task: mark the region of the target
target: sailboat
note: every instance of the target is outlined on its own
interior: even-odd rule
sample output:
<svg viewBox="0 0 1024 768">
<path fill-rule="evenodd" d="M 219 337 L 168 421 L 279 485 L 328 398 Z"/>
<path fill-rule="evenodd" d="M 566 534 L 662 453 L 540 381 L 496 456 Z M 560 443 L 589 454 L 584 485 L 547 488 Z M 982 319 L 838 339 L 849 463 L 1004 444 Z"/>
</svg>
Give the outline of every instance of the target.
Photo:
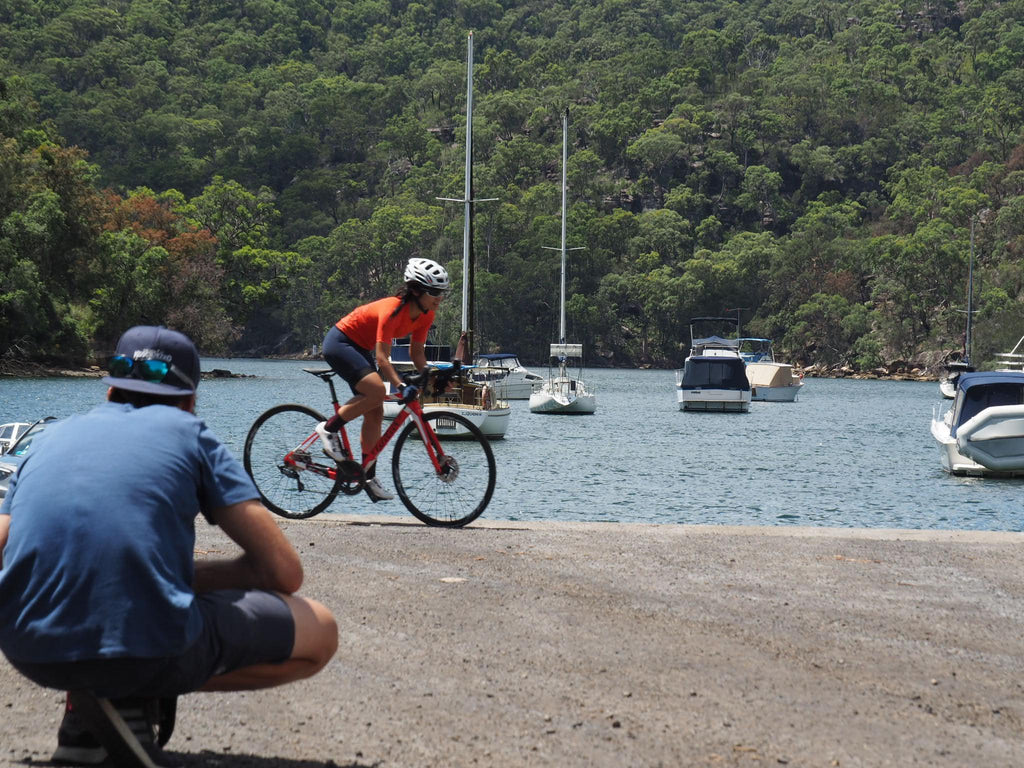
<svg viewBox="0 0 1024 768">
<path fill-rule="evenodd" d="M 454 358 L 464 366 L 472 366 L 474 291 L 473 204 L 494 199 L 477 200 L 473 199 L 472 170 L 473 52 L 473 36 L 471 32 L 468 37 L 467 66 L 467 95 L 465 193 L 462 199 L 438 198 L 445 201 L 462 203 L 465 207 L 462 288 L 462 330 Z M 476 425 L 488 439 L 499 439 L 505 437 L 512 409 L 491 384 L 474 381 L 464 375 L 462 384 L 440 393 L 424 392 L 419 400 L 425 412 L 451 412 L 463 416 Z M 400 404 L 386 401 L 384 418 L 393 419 L 400 409 Z M 400 359 L 403 353 L 401 345 L 392 345 L 392 362 L 400 369 L 403 363 Z M 441 432 L 442 436 L 460 437 L 457 425 L 453 420 L 449 425 L 452 432 Z M 438 419 L 438 427 L 443 430 L 446 426 L 444 419 Z M 439 367 L 446 364 L 440 361 L 433 364 Z"/>
<path fill-rule="evenodd" d="M 588 388 L 580 376 L 572 377 L 568 370 L 568 360 L 577 359 L 582 373 L 582 343 L 566 343 L 566 319 L 565 315 L 566 293 L 566 176 L 568 108 L 563 115 L 562 128 L 563 138 L 562 171 L 561 223 L 561 266 L 559 342 L 550 346 L 550 357 L 558 372 L 553 372 L 549 364 L 548 376 L 539 387 L 532 392 L 529 399 L 529 410 L 534 413 L 555 414 L 593 414 L 596 409 L 596 397 L 592 388 Z"/>
</svg>

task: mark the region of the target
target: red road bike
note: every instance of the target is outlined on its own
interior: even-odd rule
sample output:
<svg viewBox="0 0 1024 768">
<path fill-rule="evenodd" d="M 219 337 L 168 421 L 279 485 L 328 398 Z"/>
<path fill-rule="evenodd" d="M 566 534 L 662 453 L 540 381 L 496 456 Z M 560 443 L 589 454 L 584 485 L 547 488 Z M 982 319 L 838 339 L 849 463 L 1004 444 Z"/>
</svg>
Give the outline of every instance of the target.
<svg viewBox="0 0 1024 768">
<path fill-rule="evenodd" d="M 338 431 L 347 458 L 339 463 L 325 455 L 314 427 L 326 418 L 314 409 L 294 403 L 275 406 L 257 418 L 245 439 L 244 466 L 255 483 L 264 504 L 276 514 L 293 519 L 312 517 L 327 508 L 339 494 L 354 495 L 364 490 L 367 469 L 397 433 L 391 461 L 394 486 L 405 507 L 419 520 L 432 526 L 463 527 L 477 518 L 486 509 L 495 488 L 496 468 L 492 449 L 481 431 L 466 418 L 451 412 L 424 412 L 418 399 L 406 400 L 393 395 L 403 406 L 362 464 L 354 459 L 345 427 Z M 453 380 L 462 376 L 460 366 L 445 369 L 433 369 L 409 378 L 409 382 L 442 393 Z M 333 413 L 340 407 L 331 369 L 302 369 L 326 382 L 330 389 Z M 442 443 L 437 433 L 461 438 Z"/>
</svg>

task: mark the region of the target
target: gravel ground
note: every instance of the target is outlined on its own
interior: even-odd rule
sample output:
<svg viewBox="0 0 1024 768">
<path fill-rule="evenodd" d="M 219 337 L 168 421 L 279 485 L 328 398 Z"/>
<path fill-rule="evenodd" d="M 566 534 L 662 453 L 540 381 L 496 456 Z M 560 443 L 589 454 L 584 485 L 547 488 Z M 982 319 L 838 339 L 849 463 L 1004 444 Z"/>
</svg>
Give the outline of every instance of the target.
<svg viewBox="0 0 1024 768">
<path fill-rule="evenodd" d="M 1024 534 L 998 533 L 479 522 L 464 530 L 430 529 L 400 518 L 331 517 L 281 522 L 307 567 L 304 593 L 324 601 L 338 616 L 342 644 L 333 662 L 313 680 L 257 693 L 184 696 L 168 754 L 179 765 L 264 768 L 474 766 L 1024 766 L 1024 576 L 1020 564 Z M 54 745 L 64 695 L 33 687 L 0 659 L 0 766 L 46 763 Z M 200 525 L 199 556 L 230 554 L 233 546 L 215 529 Z"/>
</svg>

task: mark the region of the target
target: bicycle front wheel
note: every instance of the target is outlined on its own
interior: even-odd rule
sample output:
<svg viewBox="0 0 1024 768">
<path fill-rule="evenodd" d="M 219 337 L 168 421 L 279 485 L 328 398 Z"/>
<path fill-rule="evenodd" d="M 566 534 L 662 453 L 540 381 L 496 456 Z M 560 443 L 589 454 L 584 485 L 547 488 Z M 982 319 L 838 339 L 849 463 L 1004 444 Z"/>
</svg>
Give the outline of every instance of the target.
<svg viewBox="0 0 1024 768">
<path fill-rule="evenodd" d="M 442 472 L 438 473 L 430 459 L 414 420 L 398 436 L 393 452 L 392 465 L 395 488 L 404 504 L 415 517 L 428 525 L 450 527 L 461 527 L 475 520 L 486 508 L 493 493 L 496 477 L 496 468 L 492 449 L 480 430 L 467 419 L 457 414 L 432 412 L 423 416 L 430 428 L 437 419 L 444 419 L 467 431 L 464 439 L 446 442 L 441 456 Z"/>
<path fill-rule="evenodd" d="M 314 427 L 325 418 L 315 410 L 302 405 L 286 404 L 269 409 L 254 422 L 246 438 L 244 450 L 244 467 L 254 482 L 264 504 L 278 515 L 293 519 L 307 518 L 317 514 L 329 506 L 339 491 L 335 462 L 323 454 Z"/>
</svg>

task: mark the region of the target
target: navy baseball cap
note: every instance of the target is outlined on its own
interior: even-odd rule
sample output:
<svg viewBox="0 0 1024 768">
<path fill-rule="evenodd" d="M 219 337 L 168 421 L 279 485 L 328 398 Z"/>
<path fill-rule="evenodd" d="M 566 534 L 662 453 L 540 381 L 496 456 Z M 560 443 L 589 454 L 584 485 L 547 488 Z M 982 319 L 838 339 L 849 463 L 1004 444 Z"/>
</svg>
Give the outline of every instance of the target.
<svg viewBox="0 0 1024 768">
<path fill-rule="evenodd" d="M 200 364 L 198 351 L 192 341 L 182 333 L 160 326 L 136 326 L 126 331 L 121 337 L 108 367 L 109 375 L 102 379 L 103 383 L 119 389 L 157 395 L 188 395 L 194 393 L 200 378 Z"/>
</svg>

